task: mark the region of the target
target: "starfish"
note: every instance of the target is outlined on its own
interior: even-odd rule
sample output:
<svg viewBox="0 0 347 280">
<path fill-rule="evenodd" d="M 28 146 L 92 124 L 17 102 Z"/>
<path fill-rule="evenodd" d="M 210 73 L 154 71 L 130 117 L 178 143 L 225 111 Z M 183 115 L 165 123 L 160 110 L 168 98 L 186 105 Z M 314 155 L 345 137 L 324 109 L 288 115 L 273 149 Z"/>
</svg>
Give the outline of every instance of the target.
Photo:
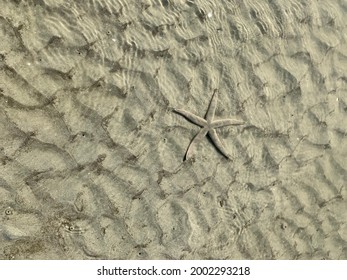
<svg viewBox="0 0 347 280">
<path fill-rule="evenodd" d="M 183 116 L 188 120 L 193 123 L 201 127 L 200 131 L 198 132 L 189 145 L 185 157 L 185 161 L 191 158 L 193 154 L 193 147 L 197 144 L 208 134 L 213 143 L 216 147 L 226 158 L 231 159 L 231 157 L 225 148 L 217 133 L 215 129 L 226 126 L 235 125 L 241 125 L 245 123 L 241 120 L 233 119 L 226 119 L 214 120 L 215 112 L 217 105 L 218 97 L 218 93 L 215 89 L 204 119 L 194 114 L 184 110 L 178 109 L 174 109 L 175 112 Z"/>
</svg>

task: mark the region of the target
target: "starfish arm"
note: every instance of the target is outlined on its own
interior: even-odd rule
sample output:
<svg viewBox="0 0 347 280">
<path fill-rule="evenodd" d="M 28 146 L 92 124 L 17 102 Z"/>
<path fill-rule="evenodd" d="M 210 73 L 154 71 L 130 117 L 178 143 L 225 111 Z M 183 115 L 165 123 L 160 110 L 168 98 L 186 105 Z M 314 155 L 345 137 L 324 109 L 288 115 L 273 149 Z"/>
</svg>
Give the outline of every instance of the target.
<svg viewBox="0 0 347 280">
<path fill-rule="evenodd" d="M 193 153 L 193 150 L 194 144 L 198 144 L 204 138 L 208 132 L 208 128 L 202 128 L 198 133 L 193 139 L 189 145 L 186 153 L 185 158 L 187 160 L 192 157 Z"/>
<path fill-rule="evenodd" d="M 179 109 L 174 109 L 175 112 L 183 116 L 190 121 L 195 124 L 201 127 L 205 126 L 207 124 L 206 120 L 187 111 Z"/>
<path fill-rule="evenodd" d="M 219 151 L 227 158 L 231 159 L 231 157 L 224 146 L 222 142 L 219 138 L 215 129 L 211 129 L 210 131 L 209 129 L 209 135 L 214 144 Z"/>
<path fill-rule="evenodd" d="M 224 119 L 220 120 L 217 120 L 212 122 L 212 124 L 213 128 L 217 128 L 226 126 L 235 125 L 240 125 L 244 124 L 244 121 L 235 119 Z"/>
<path fill-rule="evenodd" d="M 210 123 L 212 122 L 215 114 L 216 106 L 217 108 L 218 96 L 218 92 L 219 91 L 215 90 L 209 105 L 208 110 L 206 114 L 205 119 Z"/>
</svg>

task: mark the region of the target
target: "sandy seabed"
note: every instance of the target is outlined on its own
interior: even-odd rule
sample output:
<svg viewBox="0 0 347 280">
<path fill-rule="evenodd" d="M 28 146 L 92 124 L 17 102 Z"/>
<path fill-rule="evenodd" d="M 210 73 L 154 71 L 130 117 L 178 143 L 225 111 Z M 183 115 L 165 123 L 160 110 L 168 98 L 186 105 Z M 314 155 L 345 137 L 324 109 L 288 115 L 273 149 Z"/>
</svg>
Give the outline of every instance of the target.
<svg viewBox="0 0 347 280">
<path fill-rule="evenodd" d="M 46 0 L 28 1 L 0 0 L 0 259 L 347 259 L 347 27 L 347 2 L 342 0 L 323 1 L 303 0 L 278 1 L 176 0 L 118 0 L 80 1 Z M 184 161 L 185 151 L 200 128 L 174 112 L 174 108 L 185 109 L 203 118 L 215 89 L 219 95 L 215 118 L 241 118 L 243 125 L 218 128 L 217 132 L 231 156 L 231 160 L 224 157 L 207 136 L 194 148 L 194 157 Z"/>
</svg>

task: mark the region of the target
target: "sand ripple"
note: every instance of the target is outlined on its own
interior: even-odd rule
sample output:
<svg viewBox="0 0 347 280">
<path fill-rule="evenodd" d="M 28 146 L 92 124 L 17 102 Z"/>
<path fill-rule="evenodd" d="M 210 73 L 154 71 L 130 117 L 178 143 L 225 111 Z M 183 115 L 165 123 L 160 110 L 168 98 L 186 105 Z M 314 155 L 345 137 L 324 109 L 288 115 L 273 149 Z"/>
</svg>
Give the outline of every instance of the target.
<svg viewBox="0 0 347 280">
<path fill-rule="evenodd" d="M 332 259 L 347 259 L 346 183 L 347 179 L 347 98 L 346 5 L 341 1 L 207 1 L 119 1 L 115 0 L 89 1 L 4 1 L 0 13 L 0 182 L 0 259 Z M 206 139 L 198 147 L 195 160 L 183 162 L 184 152 L 198 128 L 172 112 L 172 108 L 185 108 L 203 117 L 213 91 L 219 88 L 218 117 L 238 116 L 247 122 L 243 127 L 219 129 L 219 133 L 234 161 L 225 160 Z"/>
</svg>

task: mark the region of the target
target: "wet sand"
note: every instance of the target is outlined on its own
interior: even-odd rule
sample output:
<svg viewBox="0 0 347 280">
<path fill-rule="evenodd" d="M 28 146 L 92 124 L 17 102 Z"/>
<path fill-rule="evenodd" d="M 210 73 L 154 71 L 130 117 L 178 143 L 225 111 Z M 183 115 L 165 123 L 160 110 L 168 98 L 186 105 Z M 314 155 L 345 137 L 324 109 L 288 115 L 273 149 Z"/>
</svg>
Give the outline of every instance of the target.
<svg viewBox="0 0 347 280">
<path fill-rule="evenodd" d="M 256 1 L 168 0 L 118 1 L 114 0 L 86 1 L 16 1 L 2 0 L 0 18 L 0 259 L 347 259 L 347 58 L 346 29 L 347 7 L 345 1 Z M 194 156 L 185 162 L 184 157 L 190 142 L 199 131 L 198 127 L 174 112 L 175 108 L 184 109 L 203 118 L 215 89 L 219 97 L 215 114 L 216 119 L 235 118 L 243 120 L 245 124 L 215 129 L 232 159 L 225 158 L 207 136 L 194 148 Z"/>
</svg>

